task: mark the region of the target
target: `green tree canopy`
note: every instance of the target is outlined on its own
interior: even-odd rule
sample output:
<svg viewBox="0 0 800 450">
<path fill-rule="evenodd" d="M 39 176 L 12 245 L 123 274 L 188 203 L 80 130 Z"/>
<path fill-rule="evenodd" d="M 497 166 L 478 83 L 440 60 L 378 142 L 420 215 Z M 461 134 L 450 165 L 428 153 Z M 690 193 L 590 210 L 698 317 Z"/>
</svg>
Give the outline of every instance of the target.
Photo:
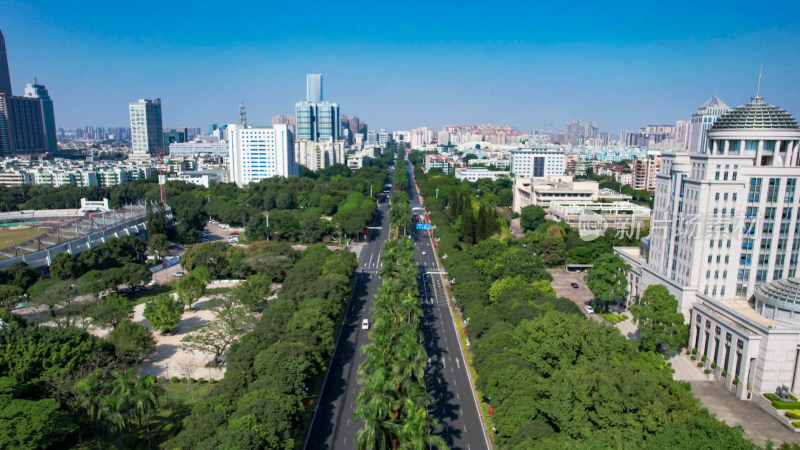
<svg viewBox="0 0 800 450">
<path fill-rule="evenodd" d="M 664 285 L 651 285 L 645 291 L 641 297 L 630 309 L 641 332 L 641 348 L 645 351 L 656 351 L 661 350 L 666 354 L 686 345 L 689 335 L 689 328 L 684 322 L 684 315 L 678 311 L 678 302 Z"/>
</svg>

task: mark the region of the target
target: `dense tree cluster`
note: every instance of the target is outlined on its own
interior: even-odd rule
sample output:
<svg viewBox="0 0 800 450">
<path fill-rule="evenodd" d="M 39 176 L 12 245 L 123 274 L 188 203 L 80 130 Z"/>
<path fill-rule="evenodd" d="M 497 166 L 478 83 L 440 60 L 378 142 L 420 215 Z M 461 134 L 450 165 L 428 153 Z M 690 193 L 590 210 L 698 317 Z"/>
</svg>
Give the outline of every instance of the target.
<svg viewBox="0 0 800 450">
<path fill-rule="evenodd" d="M 264 306 L 261 318 L 252 330 L 233 343 L 226 353 L 227 376 L 212 388 L 210 395 L 195 404 L 183 430 L 167 444 L 167 448 L 200 449 L 209 448 L 294 448 L 302 427 L 304 415 L 314 409 L 305 392 L 313 386 L 315 377 L 324 373 L 326 362 L 333 349 L 334 341 L 349 294 L 351 280 L 358 262 L 351 252 L 331 251 L 323 247 L 311 247 L 298 254 L 265 253 L 248 256 L 248 263 L 263 269 L 282 285 L 277 298 Z M 286 265 L 286 258 L 297 260 Z M 256 284 L 243 292 L 264 284 Z"/>
<path fill-rule="evenodd" d="M 567 299 L 555 297 L 543 261 L 539 240 L 529 234 L 518 243 L 489 238 L 470 247 L 452 228 L 447 203 L 428 194 L 438 187 L 449 195 L 451 190 L 465 189 L 463 185 L 456 185 L 441 175 L 418 173 L 417 177 L 438 236 L 440 251 L 448 255 L 447 266 L 448 276 L 455 281 L 453 290 L 456 302 L 468 323 L 467 328 L 479 397 L 493 407 L 494 443 L 499 448 L 566 448 L 590 446 L 596 448 L 755 448 L 752 443 L 744 439 L 740 428 L 730 428 L 709 414 L 690 393 L 688 384 L 674 381 L 663 357 L 653 352 L 638 352 L 635 343 L 624 339 L 616 329 L 585 319 L 575 304 Z M 614 235 L 591 242 L 579 259 L 610 253 Z M 544 222 L 540 214 L 533 214 L 533 226 L 551 236 L 569 233 L 568 228 Z M 648 314 L 648 322 L 660 330 L 659 314 Z M 647 298 L 650 304 L 661 300 Z"/>
<path fill-rule="evenodd" d="M 409 239 L 388 240 L 383 247 L 381 277 L 384 282 L 375 296 L 372 310 L 373 324 L 369 334 L 371 342 L 362 349 L 367 356 L 359 368 L 361 390 L 357 399 L 354 418 L 364 421 L 363 426 L 356 434 L 358 449 L 413 448 L 423 448 L 432 445 L 444 450 L 448 447 L 442 437 L 428 434 L 437 426 L 436 420 L 427 414 L 426 407 L 433 399 L 425 390 L 425 369 L 427 362 L 427 353 L 421 344 L 422 336 L 419 326 L 422 310 L 417 294 L 415 248 Z"/>
<path fill-rule="evenodd" d="M 5 323 L 0 332 L 0 396 L 0 448 L 44 448 L 62 441 L 78 430 L 78 425 L 82 423 L 83 413 L 74 405 L 75 396 L 72 389 L 78 376 L 99 367 L 112 367 L 116 365 L 114 345 L 74 327 L 58 327 L 38 326 L 26 318 L 0 310 L 0 319 Z"/>
</svg>

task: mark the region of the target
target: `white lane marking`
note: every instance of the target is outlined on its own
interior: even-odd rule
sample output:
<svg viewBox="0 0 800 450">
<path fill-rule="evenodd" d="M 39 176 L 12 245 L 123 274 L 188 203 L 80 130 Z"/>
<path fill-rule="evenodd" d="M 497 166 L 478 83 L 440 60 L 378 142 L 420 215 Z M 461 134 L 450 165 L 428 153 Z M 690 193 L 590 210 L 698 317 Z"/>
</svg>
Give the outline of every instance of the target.
<svg viewBox="0 0 800 450">
<path fill-rule="evenodd" d="M 443 357 L 442 359 L 443 364 L 443 368 L 446 368 L 446 361 Z"/>
<path fill-rule="evenodd" d="M 460 399 L 460 396 L 458 392 L 457 394 L 457 399 L 461 400 Z"/>
<path fill-rule="evenodd" d="M 344 441 L 345 446 L 346 444 L 347 436 L 346 438 L 345 436 Z"/>
<path fill-rule="evenodd" d="M 465 424 L 464 428 L 465 434 L 467 432 L 467 428 Z"/>
<path fill-rule="evenodd" d="M 460 369 L 460 365 L 458 357 L 457 359 L 456 357 L 455 361 L 458 369 Z"/>
</svg>

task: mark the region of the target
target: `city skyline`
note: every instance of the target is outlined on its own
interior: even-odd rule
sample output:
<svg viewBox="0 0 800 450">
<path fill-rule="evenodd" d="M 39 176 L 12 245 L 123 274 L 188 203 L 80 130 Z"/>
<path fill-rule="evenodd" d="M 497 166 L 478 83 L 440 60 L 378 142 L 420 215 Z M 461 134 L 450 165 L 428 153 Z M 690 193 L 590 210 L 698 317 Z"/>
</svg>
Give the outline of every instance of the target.
<svg viewBox="0 0 800 450">
<path fill-rule="evenodd" d="M 304 95 L 304 74 L 323 73 L 328 97 L 347 107 L 340 112 L 361 117 L 375 128 L 398 129 L 466 123 L 509 123 L 523 130 L 556 129 L 573 120 L 595 121 L 600 129 L 612 134 L 650 124 L 668 124 L 688 119 L 705 100 L 715 94 L 734 107 L 745 104 L 755 93 L 760 63 L 765 63 L 761 94 L 793 114 L 800 114 L 800 90 L 795 83 L 799 70 L 784 63 L 785 55 L 800 53 L 799 26 L 783 19 L 800 11 L 799 5 L 785 1 L 737 11 L 711 3 L 691 6 L 674 5 L 670 8 L 624 3 L 605 8 L 585 2 L 569 10 L 569 20 L 553 20 L 566 14 L 557 5 L 519 5 L 513 10 L 468 4 L 457 10 L 426 4 L 426 15 L 404 22 L 414 4 L 370 6 L 368 13 L 316 3 L 302 26 L 294 23 L 291 5 L 242 5 L 253 13 L 265 8 L 279 20 L 269 31 L 250 26 L 259 14 L 207 13 L 206 8 L 183 10 L 166 30 L 138 19 L 147 7 L 109 10 L 88 2 L 73 7 L 49 1 L 28 3 L 11 0 L 0 24 L 6 39 L 12 86 L 19 90 L 36 75 L 46 85 L 59 108 L 57 122 L 63 129 L 87 125 L 118 126 L 127 122 L 125 105 L 139 98 L 163 98 L 165 127 L 237 122 L 238 102 L 244 100 L 253 124 L 268 124 L 272 115 L 293 113 L 293 104 Z M 69 49 L 55 44 L 70 41 Z"/>
</svg>

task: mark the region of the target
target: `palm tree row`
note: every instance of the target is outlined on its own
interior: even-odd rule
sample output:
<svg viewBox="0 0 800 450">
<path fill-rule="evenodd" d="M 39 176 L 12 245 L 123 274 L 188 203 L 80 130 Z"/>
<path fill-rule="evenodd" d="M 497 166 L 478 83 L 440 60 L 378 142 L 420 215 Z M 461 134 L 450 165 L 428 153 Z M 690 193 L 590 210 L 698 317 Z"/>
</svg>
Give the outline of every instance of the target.
<svg viewBox="0 0 800 450">
<path fill-rule="evenodd" d="M 401 230 L 404 236 L 405 235 L 410 233 L 411 219 L 411 210 L 409 200 L 405 192 L 395 191 L 390 198 L 390 204 L 389 216 L 395 238 L 399 237 Z"/>
<path fill-rule="evenodd" d="M 389 240 L 383 247 L 381 276 L 384 282 L 375 297 L 375 303 L 372 309 L 373 326 L 370 332 L 371 343 L 362 349 L 367 356 L 359 368 L 361 389 L 353 418 L 364 421 L 364 425 L 356 434 L 358 449 L 423 449 L 433 446 L 440 449 L 446 449 L 447 445 L 441 437 L 429 433 L 439 425 L 437 421 L 427 413 L 427 406 L 433 399 L 426 391 L 425 371 L 428 356 L 421 343 L 423 338 L 419 326 L 422 309 L 416 294 L 416 273 L 415 248 L 409 239 Z"/>
<path fill-rule="evenodd" d="M 116 430 L 119 448 L 123 448 L 122 440 L 124 432 L 131 433 L 133 423 L 138 422 L 139 429 L 145 428 L 148 441 L 148 447 L 152 450 L 152 442 L 150 426 L 150 420 L 153 413 L 158 408 L 160 395 L 164 394 L 164 390 L 158 384 L 155 376 L 142 377 L 135 375 L 133 367 L 124 371 L 116 370 L 111 372 L 112 377 L 106 381 L 102 379 L 99 371 L 95 371 L 75 384 L 75 393 L 79 404 L 84 410 L 89 420 L 94 426 L 99 448 L 102 450 L 102 431 L 110 428 Z"/>
</svg>

